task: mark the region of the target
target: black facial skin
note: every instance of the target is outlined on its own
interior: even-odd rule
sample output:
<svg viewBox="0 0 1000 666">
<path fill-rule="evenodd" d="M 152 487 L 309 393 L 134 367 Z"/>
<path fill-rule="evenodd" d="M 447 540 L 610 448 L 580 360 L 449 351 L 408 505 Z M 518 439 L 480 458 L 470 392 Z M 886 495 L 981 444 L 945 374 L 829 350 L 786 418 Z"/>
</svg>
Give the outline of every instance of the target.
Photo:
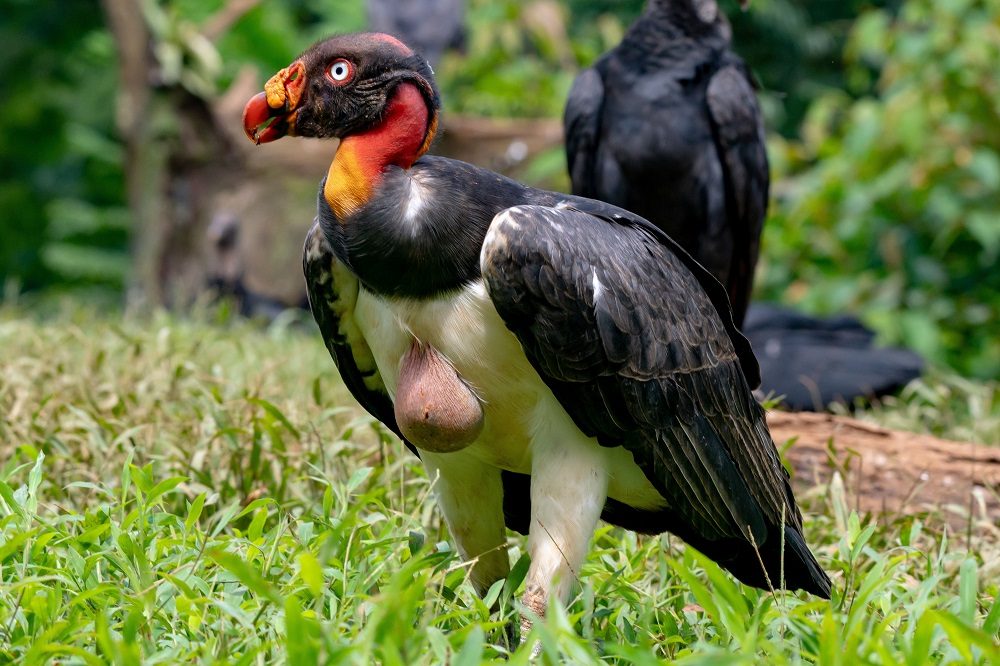
<svg viewBox="0 0 1000 666">
<path fill-rule="evenodd" d="M 299 56 L 306 69 L 307 87 L 299 106 L 295 126 L 295 133 L 300 136 L 323 138 L 340 138 L 365 131 L 376 125 L 382 118 L 392 93 L 400 82 L 413 82 L 424 96 L 432 115 L 436 114 L 440 106 L 440 98 L 431 68 L 423 58 L 415 53 L 405 54 L 396 43 L 367 34 L 339 36 L 319 42 Z M 333 81 L 328 75 L 328 68 L 334 61 L 343 58 L 353 65 L 353 75 L 342 83 Z"/>
</svg>

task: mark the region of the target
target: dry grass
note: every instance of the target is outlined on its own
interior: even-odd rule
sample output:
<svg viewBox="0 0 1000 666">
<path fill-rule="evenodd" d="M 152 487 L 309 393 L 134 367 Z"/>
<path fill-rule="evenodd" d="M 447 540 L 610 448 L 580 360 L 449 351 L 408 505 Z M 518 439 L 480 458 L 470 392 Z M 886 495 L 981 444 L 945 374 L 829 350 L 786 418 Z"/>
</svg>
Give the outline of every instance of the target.
<svg viewBox="0 0 1000 666">
<path fill-rule="evenodd" d="M 503 626 L 516 615 L 516 589 L 523 575 L 522 540 L 511 538 L 515 573 L 483 601 L 474 596 L 429 497 L 429 483 L 411 456 L 359 411 L 343 390 L 327 354 L 312 331 L 169 318 L 101 317 L 86 311 L 67 312 L 45 321 L 8 309 L 0 319 L 0 663 L 215 663 L 476 664 L 498 658 L 527 664 L 528 652 L 507 645 Z M 674 538 L 647 538 L 603 526 L 595 538 L 578 593 L 566 609 L 556 607 L 536 629 L 544 663 L 651 663 L 901 664 L 998 662 L 1000 553 L 995 534 L 979 534 L 973 553 L 933 515 L 875 524 L 850 511 L 841 494 L 819 490 L 804 494 L 808 537 L 837 585 L 833 602 L 746 589 Z M 990 436 L 996 422 L 996 389 L 935 377 L 923 388 L 870 416 L 882 422 L 958 436 L 964 428 Z M 956 385 L 971 396 L 991 389 L 991 404 L 962 403 Z M 995 424 L 982 431 L 983 412 Z"/>
</svg>

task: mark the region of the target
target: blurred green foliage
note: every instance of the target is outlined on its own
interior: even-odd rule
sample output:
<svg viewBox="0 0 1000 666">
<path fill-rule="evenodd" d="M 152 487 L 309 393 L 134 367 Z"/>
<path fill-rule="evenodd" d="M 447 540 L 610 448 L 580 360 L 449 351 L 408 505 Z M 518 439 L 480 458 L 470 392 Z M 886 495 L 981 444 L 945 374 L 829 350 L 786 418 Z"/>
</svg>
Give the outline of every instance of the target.
<svg viewBox="0 0 1000 666">
<path fill-rule="evenodd" d="M 996 377 L 1000 372 L 1000 273 L 997 269 L 1000 236 L 1000 0 L 910 0 L 896 21 L 884 11 L 867 12 L 855 23 L 846 50 L 850 79 L 859 87 L 875 86 L 872 93 L 854 101 L 845 93 L 827 93 L 813 101 L 798 142 L 774 141 L 776 198 L 764 245 L 767 264 L 760 277 L 765 295 L 796 301 L 815 312 L 859 311 L 889 341 L 902 342 L 930 358 L 975 376 Z"/>
<path fill-rule="evenodd" d="M 740 10 L 735 0 L 721 2 L 731 20 L 735 48 L 751 66 L 761 86 L 760 96 L 769 128 L 786 137 L 796 137 L 806 114 L 816 97 L 829 92 L 850 90 L 854 95 L 870 92 L 870 86 L 858 85 L 856 76 L 852 86 L 847 84 L 853 70 L 845 67 L 844 46 L 854 22 L 862 13 L 876 7 L 892 13 L 898 10 L 903 0 L 753 0 L 746 11 Z"/>
<path fill-rule="evenodd" d="M 1000 290 L 993 266 L 1000 251 L 1000 137 L 998 80 L 1000 0 L 907 0 L 861 0 L 755 0 L 744 13 L 735 0 L 719 0 L 732 21 L 736 46 L 756 73 L 772 141 L 775 199 L 767 228 L 759 292 L 817 312 L 860 311 L 886 341 L 901 342 L 968 374 L 1000 375 Z M 0 284 L 26 289 L 98 286 L 119 293 L 127 281 L 129 217 L 124 204 L 123 148 L 115 133 L 116 53 L 97 0 L 63 0 L 58 13 L 33 0 L 7 0 L 0 30 L 0 76 L 6 89 L 0 99 L 0 210 L 4 231 L 0 251 Z M 468 0 L 469 35 L 465 52 L 446 56 L 437 71 L 448 113 L 558 117 L 575 73 L 617 42 L 644 5 L 643 0 L 565 0 L 541 3 L 512 0 Z M 242 66 L 253 65 L 263 74 L 276 71 L 315 40 L 331 33 L 364 28 L 364 3 L 329 0 L 265 0 L 246 14 L 213 45 L 198 32 L 225 4 L 224 0 L 142 0 L 155 41 L 159 86 L 179 86 L 206 97 L 225 88 Z M 559 154 L 546 153 L 525 173 L 548 183 L 564 168 Z"/>
<path fill-rule="evenodd" d="M 122 148 L 114 137 L 115 64 L 112 40 L 104 28 L 98 4 L 93 0 L 63 0 L 57 13 L 51 7 L 28 0 L 8 0 L 0 27 L 0 78 L 4 88 L 0 100 L 0 217 L 4 234 L 0 247 L 0 285 L 30 289 L 70 282 L 121 287 L 127 263 L 126 251 L 128 217 L 123 205 Z"/>
</svg>

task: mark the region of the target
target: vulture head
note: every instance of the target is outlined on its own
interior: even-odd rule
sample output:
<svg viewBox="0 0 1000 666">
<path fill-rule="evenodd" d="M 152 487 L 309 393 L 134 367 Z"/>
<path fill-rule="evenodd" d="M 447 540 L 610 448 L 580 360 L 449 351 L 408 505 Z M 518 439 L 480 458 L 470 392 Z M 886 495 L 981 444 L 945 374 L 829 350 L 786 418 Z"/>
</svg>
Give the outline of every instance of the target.
<svg viewBox="0 0 1000 666">
<path fill-rule="evenodd" d="M 414 160 L 428 148 L 436 130 L 440 102 L 431 67 L 424 58 L 392 36 L 378 32 L 335 36 L 316 43 L 293 62 L 270 78 L 263 91 L 249 101 L 244 110 L 244 129 L 249 139 L 257 144 L 270 142 L 287 135 L 294 136 L 341 139 L 371 131 L 385 124 L 386 119 L 396 116 L 394 124 L 406 123 L 412 150 L 405 152 Z"/>
</svg>

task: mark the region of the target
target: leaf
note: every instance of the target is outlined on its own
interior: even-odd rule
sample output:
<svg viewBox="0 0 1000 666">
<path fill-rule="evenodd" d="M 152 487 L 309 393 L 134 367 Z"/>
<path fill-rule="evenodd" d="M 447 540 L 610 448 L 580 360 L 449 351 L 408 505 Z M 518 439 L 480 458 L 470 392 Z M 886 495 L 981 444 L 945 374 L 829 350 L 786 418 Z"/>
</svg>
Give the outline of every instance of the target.
<svg viewBox="0 0 1000 666">
<path fill-rule="evenodd" d="M 978 588 L 977 577 L 977 565 L 975 559 L 967 558 L 960 567 L 959 578 L 958 617 L 964 622 L 971 625 L 974 621 L 977 608 L 977 602 L 976 597 Z"/>
<path fill-rule="evenodd" d="M 188 514 L 185 519 L 185 532 L 191 532 L 202 512 L 206 498 L 206 493 L 204 492 L 197 496 L 188 509 Z"/>
<path fill-rule="evenodd" d="M 4 481 L 0 481 L 0 497 L 2 497 L 8 510 L 23 519 L 27 517 L 19 502 L 15 498 L 13 489 Z"/>
<path fill-rule="evenodd" d="M 240 510 L 240 504 L 234 501 L 222 511 L 219 515 L 218 521 L 210 534 L 213 538 L 219 535 L 231 521 Z"/>
<path fill-rule="evenodd" d="M 182 476 L 174 476 L 159 482 L 150 489 L 146 500 L 147 504 L 151 504 L 162 495 L 172 491 L 181 483 L 186 481 L 188 477 Z"/>
<path fill-rule="evenodd" d="M 238 519 L 258 510 L 259 508 L 271 505 L 276 504 L 275 499 L 268 497 L 262 497 L 249 502 L 246 506 L 241 509 L 237 515 L 235 515 L 235 519 Z"/>
<path fill-rule="evenodd" d="M 907 666 L 922 666 L 927 663 L 930 654 L 934 631 L 936 625 L 929 613 L 924 613 L 918 621 L 914 633 L 910 651 L 907 656 Z"/>
<path fill-rule="evenodd" d="M 687 548 L 684 553 L 683 561 L 671 557 L 667 558 L 668 564 L 684 581 L 690 592 L 712 621 L 718 632 L 724 637 L 728 637 L 730 633 L 726 622 L 715 599 L 708 588 L 689 568 L 695 559 L 692 555 L 695 549 Z M 703 557 L 698 561 L 704 563 L 709 561 Z M 711 566 L 718 567 L 712 562 Z"/>
<path fill-rule="evenodd" d="M 208 556 L 232 574 L 250 590 L 258 596 L 276 604 L 281 604 L 281 598 L 270 582 L 263 577 L 261 573 L 252 567 L 243 559 L 229 552 L 220 550 L 211 550 Z"/>
<path fill-rule="evenodd" d="M 371 474 L 374 468 L 368 466 L 364 466 L 357 469 L 353 472 L 346 484 L 346 489 L 348 493 L 355 491 Z"/>
<path fill-rule="evenodd" d="M 123 510 L 128 496 L 128 492 L 131 486 L 131 475 L 132 461 L 134 453 L 134 449 L 129 449 L 122 467 L 120 482 L 121 490 L 121 502 Z"/>
<path fill-rule="evenodd" d="M 28 476 L 28 484 L 29 494 L 36 495 L 42 479 L 42 474 L 43 462 L 45 458 L 44 452 L 39 451 L 33 467 Z"/>
<path fill-rule="evenodd" d="M 876 523 L 872 522 L 862 530 L 856 537 L 851 550 L 850 558 L 849 562 L 857 562 L 862 550 L 868 543 L 875 532 L 877 526 Z M 856 518 L 856 513 L 852 513 L 852 518 Z"/>
<path fill-rule="evenodd" d="M 316 376 L 312 383 L 312 387 L 311 394 L 315 405 L 320 406 L 322 405 L 322 398 L 321 381 L 320 376 Z"/>
<path fill-rule="evenodd" d="M 267 510 L 263 508 L 259 508 L 254 514 L 253 518 L 247 530 L 247 539 L 255 544 L 261 537 L 268 514 Z"/>
<path fill-rule="evenodd" d="M 286 648 L 288 656 L 287 664 L 316 664 L 320 663 L 316 644 L 312 636 L 317 628 L 314 620 L 303 615 L 298 600 L 294 595 L 289 595 L 284 604 L 285 614 Z"/>
<path fill-rule="evenodd" d="M 487 609 L 492 608 L 499 598 L 506 582 L 503 578 L 494 582 L 484 596 L 482 600 Z"/>
<path fill-rule="evenodd" d="M 312 594 L 317 597 L 321 595 L 324 587 L 324 579 L 321 566 L 314 556 L 310 552 L 303 551 L 296 557 L 299 568 L 299 576 L 309 589 Z"/>
<path fill-rule="evenodd" d="M 1000 214 L 994 211 L 972 211 L 966 218 L 966 227 L 971 235 L 983 248 L 986 254 L 990 259 L 994 259 L 1000 251 Z"/>
<path fill-rule="evenodd" d="M 530 564 L 530 555 L 525 551 L 519 558 L 511 569 L 504 583 L 503 588 L 502 598 L 505 603 L 512 599 L 516 591 L 526 577 Z"/>
<path fill-rule="evenodd" d="M 260 407 L 275 420 L 279 422 L 291 433 L 297 438 L 301 436 L 299 431 L 283 413 L 279 408 L 272 403 L 262 398 L 252 398 L 248 401 Z"/>
<path fill-rule="evenodd" d="M 169 581 L 188 599 L 194 599 L 198 597 L 198 593 L 178 577 L 167 573 L 161 574 L 163 578 Z"/>
<path fill-rule="evenodd" d="M 452 662 L 452 666 L 478 666 L 481 662 L 485 637 L 482 628 L 477 625 L 473 627 L 461 649 L 457 654 Z"/>
<path fill-rule="evenodd" d="M 1000 189 L 1000 155 L 986 148 L 980 148 L 974 151 L 972 158 L 968 164 L 968 169 L 983 185 L 987 190 L 994 191 Z"/>
<path fill-rule="evenodd" d="M 928 610 L 927 614 L 933 617 L 938 624 L 942 626 L 951 639 L 952 644 L 967 661 L 971 662 L 973 658 L 972 645 L 980 648 L 986 656 L 985 663 L 997 663 L 1000 659 L 1000 650 L 989 635 L 966 624 L 952 614 L 944 611 Z"/>
<path fill-rule="evenodd" d="M 151 481 L 145 470 L 135 465 L 129 465 L 129 475 L 133 484 L 144 494 L 148 494 L 152 487 Z"/>
</svg>

